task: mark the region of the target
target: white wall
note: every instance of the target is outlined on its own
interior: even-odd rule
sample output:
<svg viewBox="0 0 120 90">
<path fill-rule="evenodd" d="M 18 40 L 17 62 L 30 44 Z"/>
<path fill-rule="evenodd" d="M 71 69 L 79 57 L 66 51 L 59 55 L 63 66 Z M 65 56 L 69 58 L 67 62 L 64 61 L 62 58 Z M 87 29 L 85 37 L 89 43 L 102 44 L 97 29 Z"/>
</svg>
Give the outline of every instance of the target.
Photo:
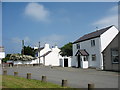
<svg viewBox="0 0 120 90">
<path fill-rule="evenodd" d="M 5 52 L 0 52 L 0 65 L 1 63 L 2 58 L 5 58 Z"/>
<path fill-rule="evenodd" d="M 110 43 L 115 37 L 118 33 L 119 32 L 118 29 L 117 30 L 115 26 L 112 27 L 101 35 L 100 37 L 101 45 L 101 49 L 100 47 L 101 51 L 101 57 L 102 55 L 100 63 L 103 70 L 103 57 L 102 52 Z"/>
<path fill-rule="evenodd" d="M 104 50 L 115 37 L 118 33 L 119 32 L 118 29 L 117 30 L 115 26 L 112 27 L 101 35 L 101 52 Z"/>
<path fill-rule="evenodd" d="M 59 54 L 60 50 L 61 49 L 58 49 L 57 45 L 54 49 L 53 47 L 51 51 L 48 55 L 45 56 L 45 65 L 59 66 L 60 66 L 60 60 L 59 62 L 61 55 Z M 43 59 L 44 61 L 44 58 Z"/>
</svg>

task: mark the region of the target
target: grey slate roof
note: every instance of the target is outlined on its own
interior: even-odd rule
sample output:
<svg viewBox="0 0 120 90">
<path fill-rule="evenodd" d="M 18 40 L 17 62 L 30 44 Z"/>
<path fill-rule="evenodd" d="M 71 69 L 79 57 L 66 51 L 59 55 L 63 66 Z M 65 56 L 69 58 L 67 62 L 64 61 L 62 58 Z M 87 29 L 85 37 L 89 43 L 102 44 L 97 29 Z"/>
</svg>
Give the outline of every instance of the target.
<svg viewBox="0 0 120 90">
<path fill-rule="evenodd" d="M 40 57 L 44 57 L 48 55 L 51 51 L 49 51 L 47 52 Z"/>
<path fill-rule="evenodd" d="M 77 55 L 88 56 L 89 55 L 87 51 L 84 49 L 80 49 L 80 51 L 79 49 L 75 55 L 76 57 Z"/>
<path fill-rule="evenodd" d="M 112 24 L 111 26 L 101 29 L 91 33 L 85 35 L 81 37 L 77 40 L 74 42 L 73 43 L 73 44 L 76 43 L 80 42 L 94 38 L 98 37 L 102 34 L 113 26 Z"/>
</svg>

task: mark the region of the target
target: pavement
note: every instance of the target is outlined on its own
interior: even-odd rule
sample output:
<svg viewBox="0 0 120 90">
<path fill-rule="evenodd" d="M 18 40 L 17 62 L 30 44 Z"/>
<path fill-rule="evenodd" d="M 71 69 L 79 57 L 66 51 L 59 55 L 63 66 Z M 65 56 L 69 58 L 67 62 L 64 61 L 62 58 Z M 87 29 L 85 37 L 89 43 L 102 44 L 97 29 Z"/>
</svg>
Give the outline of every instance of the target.
<svg viewBox="0 0 120 90">
<path fill-rule="evenodd" d="M 12 75 L 15 73 L 13 72 L 18 72 L 18 76 L 26 77 L 27 72 L 32 74 L 32 79 L 42 80 L 41 79 L 41 78 L 43 75 L 47 76 L 47 81 L 50 82 L 60 85 L 61 85 L 61 83 L 63 79 L 68 81 L 68 85 L 69 87 L 78 88 L 86 88 L 88 87 L 88 83 L 94 83 L 96 89 L 97 88 L 118 88 L 118 78 L 120 75 L 119 73 L 118 75 L 118 72 L 103 71 L 94 69 L 84 69 L 76 68 L 60 67 L 54 67 L 52 68 L 48 66 L 49 67 L 42 66 L 38 67 L 40 66 L 36 66 L 32 67 L 34 66 L 29 67 L 31 66 L 28 66 L 24 67 L 11 67 L 3 68 L 3 70 L 7 70 L 8 75 Z"/>
</svg>

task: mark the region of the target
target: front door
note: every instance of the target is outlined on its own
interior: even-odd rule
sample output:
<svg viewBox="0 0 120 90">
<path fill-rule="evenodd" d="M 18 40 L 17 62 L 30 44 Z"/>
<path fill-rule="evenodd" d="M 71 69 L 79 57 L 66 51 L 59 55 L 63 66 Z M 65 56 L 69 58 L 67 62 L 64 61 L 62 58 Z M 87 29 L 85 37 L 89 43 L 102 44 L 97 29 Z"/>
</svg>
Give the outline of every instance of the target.
<svg viewBox="0 0 120 90">
<path fill-rule="evenodd" d="M 78 57 L 78 68 L 82 67 L 81 66 L 80 55 L 76 56 Z"/>
<path fill-rule="evenodd" d="M 64 59 L 64 67 L 68 67 L 68 59 Z"/>
</svg>

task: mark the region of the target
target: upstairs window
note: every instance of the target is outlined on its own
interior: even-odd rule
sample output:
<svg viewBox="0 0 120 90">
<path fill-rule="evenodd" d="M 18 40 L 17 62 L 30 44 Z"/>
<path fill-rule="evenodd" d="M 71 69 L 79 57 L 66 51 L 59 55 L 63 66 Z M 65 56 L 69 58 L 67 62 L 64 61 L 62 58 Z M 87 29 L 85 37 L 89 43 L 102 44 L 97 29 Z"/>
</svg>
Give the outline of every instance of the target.
<svg viewBox="0 0 120 90">
<path fill-rule="evenodd" d="M 111 49 L 111 53 L 112 63 L 119 63 L 119 59 L 118 50 L 116 49 Z"/>
<path fill-rule="evenodd" d="M 91 40 L 91 45 L 92 47 L 95 46 L 95 40 Z"/>
<path fill-rule="evenodd" d="M 76 44 L 76 48 L 79 49 L 80 49 L 80 44 Z"/>
<path fill-rule="evenodd" d="M 92 57 L 92 61 L 96 61 L 96 54 L 93 54 Z"/>
</svg>

